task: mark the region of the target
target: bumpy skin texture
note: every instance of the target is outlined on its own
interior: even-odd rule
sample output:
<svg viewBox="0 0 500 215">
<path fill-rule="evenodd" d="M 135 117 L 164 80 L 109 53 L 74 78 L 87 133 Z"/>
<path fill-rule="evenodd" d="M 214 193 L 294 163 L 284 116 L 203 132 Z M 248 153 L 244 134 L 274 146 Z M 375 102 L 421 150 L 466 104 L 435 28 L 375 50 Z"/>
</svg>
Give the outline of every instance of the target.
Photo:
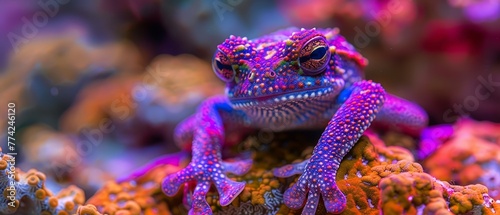
<svg viewBox="0 0 500 215">
<path fill-rule="evenodd" d="M 427 123 L 427 116 L 419 107 L 397 97 L 386 94 L 384 90 L 379 84 L 363 80 L 362 68 L 366 65 L 366 60 L 338 33 L 338 29 L 303 29 L 289 28 L 253 40 L 232 36 L 219 45 L 214 57 L 213 66 L 216 75 L 226 82 L 226 95 L 209 98 L 200 106 L 199 111 L 179 125 L 176 131 L 177 142 L 182 149 L 192 149 L 192 160 L 186 168 L 165 178 L 163 182 L 163 191 L 170 196 L 175 195 L 181 185 L 193 181 L 197 184 L 192 197 L 190 214 L 211 214 L 211 209 L 204 198 L 213 182 L 220 195 L 220 204 L 225 207 L 244 189 L 244 183 L 230 180 L 224 174 L 231 172 L 237 175 L 246 173 L 251 165 L 251 160 L 246 160 L 230 163 L 222 161 L 221 150 L 223 144 L 232 143 L 249 129 L 269 129 L 275 131 L 311 128 L 326 128 L 321 136 L 310 159 L 298 164 L 286 166 L 275 170 L 275 175 L 279 177 L 288 177 L 295 174 L 302 174 L 297 182 L 285 192 L 284 201 L 287 206 L 294 209 L 304 208 L 302 214 L 314 214 L 321 195 L 327 210 L 332 213 L 339 213 L 346 208 L 346 199 L 335 183 L 335 176 L 341 160 L 379 113 L 384 114 L 378 122 L 380 126 L 389 127 L 394 119 L 399 120 L 395 123 L 404 131 L 417 134 Z M 384 106 L 384 100 L 388 106 Z"/>
</svg>

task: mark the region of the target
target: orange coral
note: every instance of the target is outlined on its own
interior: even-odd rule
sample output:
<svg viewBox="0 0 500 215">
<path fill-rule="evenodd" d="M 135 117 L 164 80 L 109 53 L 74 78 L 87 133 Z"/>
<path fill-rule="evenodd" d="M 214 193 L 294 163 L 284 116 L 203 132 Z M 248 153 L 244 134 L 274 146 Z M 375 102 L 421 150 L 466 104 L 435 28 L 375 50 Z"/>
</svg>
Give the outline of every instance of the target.
<svg viewBox="0 0 500 215">
<path fill-rule="evenodd" d="M 337 183 L 342 192 L 346 194 L 347 198 L 347 208 L 342 214 L 378 214 L 379 210 L 377 204 L 380 200 L 379 190 L 377 186 L 380 182 L 382 178 L 386 177 L 392 174 L 397 174 L 403 172 L 422 172 L 422 168 L 416 163 L 412 162 L 413 158 L 408 151 L 398 147 L 373 146 L 370 142 L 368 138 L 363 136 L 342 162 L 337 175 Z M 401 158 L 407 158 L 412 160 L 404 160 Z"/>
<path fill-rule="evenodd" d="M 22 47 L 10 56 L 9 61 L 4 70 L 0 72 L 0 103 L 5 104 L 14 101 L 18 107 L 28 107 L 32 101 L 25 95 L 28 89 L 28 81 L 33 74 L 38 65 L 40 65 L 40 71 L 42 75 L 48 79 L 54 84 L 63 84 L 73 83 L 86 71 L 85 69 L 89 62 L 88 50 L 82 45 L 77 43 L 75 38 L 71 36 L 65 36 L 57 38 L 40 38 L 34 39 Z M 0 111 L 7 112 L 7 106 L 0 106 Z M 5 121 L 7 116 L 0 116 L 0 120 Z M 0 128 L 4 131 L 4 125 L 0 124 Z"/>
<path fill-rule="evenodd" d="M 87 205 L 78 207 L 77 214 L 82 215 L 102 215 L 102 214 L 98 212 L 97 208 L 93 205 L 89 205 L 91 204 Z"/>
<path fill-rule="evenodd" d="M 495 202 L 486 203 L 485 199 L 491 198 L 487 195 L 488 189 L 482 185 L 458 186 L 450 185 L 445 182 L 437 180 L 429 174 L 423 173 L 423 169 L 420 164 L 413 162 L 413 157 L 410 152 L 399 147 L 386 147 L 380 144 L 376 146 L 372 145 L 365 135 L 358 142 L 343 160 L 338 171 L 336 180 L 339 187 L 347 198 L 347 209 L 341 214 L 378 214 L 382 212 L 386 214 L 415 214 L 424 212 L 424 214 L 441 214 L 466 213 L 478 210 L 493 213 L 498 210 L 492 210 L 500 204 Z M 282 207 L 279 214 L 297 214 L 301 211 L 293 211 Z M 316 213 L 325 214 L 320 201 L 320 208 Z"/>
<path fill-rule="evenodd" d="M 159 214 L 170 214 L 175 212 L 175 208 L 170 208 L 165 201 L 166 196 L 161 193 L 161 181 L 166 175 L 179 170 L 179 168 L 171 165 L 158 165 L 150 170 L 149 172 L 133 181 L 127 181 L 120 183 L 112 182 L 112 181 L 105 183 L 107 184 L 91 198 L 87 202 L 88 205 L 84 208 L 80 209 L 78 215 L 90 214 L 99 212 L 112 215 L 127 214 L 133 215 L 138 214 L 146 214 L 150 215 Z M 180 203 L 179 198 L 170 202 L 171 205 L 173 201 L 176 205 Z"/>
<path fill-rule="evenodd" d="M 136 110 L 138 105 L 136 100 L 137 95 L 144 97 L 144 93 L 151 94 L 152 99 L 160 103 L 170 105 L 166 109 L 176 106 L 182 107 L 178 111 L 189 109 L 194 109 L 203 99 L 216 94 L 221 94 L 223 91 L 223 85 L 211 71 L 210 65 L 204 61 L 191 55 L 181 55 L 177 56 L 161 55 L 154 59 L 142 74 L 129 76 L 121 76 L 94 84 L 86 88 L 79 96 L 79 100 L 61 119 L 62 128 L 66 131 L 75 133 L 84 127 L 98 127 L 102 120 L 106 117 L 113 120 L 123 120 L 137 115 Z M 192 113 L 185 113 L 186 117 Z"/>
<path fill-rule="evenodd" d="M 487 214 L 494 214 L 500 206 L 499 202 L 494 201 L 487 195 L 488 189 L 482 185 L 457 186 L 438 180 L 428 174 L 424 173 L 420 164 L 413 162 L 413 158 L 409 151 L 398 147 L 386 147 L 382 145 L 374 146 L 367 137 L 363 136 L 343 160 L 336 178 L 338 186 L 347 197 L 347 209 L 341 214 L 404 214 L 415 214 L 419 213 L 430 214 L 442 214 L 480 212 Z M 247 182 L 245 189 L 230 205 L 224 207 L 220 206 L 217 193 L 212 189 L 208 194 L 206 199 L 214 213 L 221 214 L 298 214 L 302 212 L 287 208 L 282 202 L 282 193 L 297 177 L 286 179 L 279 179 L 273 176 L 272 169 L 285 163 L 298 162 L 310 156 L 313 143 L 309 144 L 304 144 L 316 138 L 310 136 L 293 133 L 276 134 L 273 141 L 268 144 L 261 143 L 257 138 L 252 136 L 246 139 L 240 146 L 253 151 L 254 166 L 247 174 L 237 177 L 229 175 L 235 180 Z M 174 198 L 167 197 L 160 192 L 160 181 L 165 175 L 180 168 L 168 165 L 159 165 L 135 180 L 121 183 L 110 182 L 86 203 L 96 205 L 97 211 L 102 213 L 117 214 L 134 214 L 140 207 L 140 212 L 147 214 L 160 214 L 159 210 L 166 214 L 183 214 L 187 212 L 181 203 L 181 192 Z M 321 202 L 317 214 L 326 214 L 324 207 Z M 189 194 L 183 198 L 189 202 Z M 242 149 L 235 146 L 236 153 Z M 288 147 L 281 147 L 285 141 Z"/>
<path fill-rule="evenodd" d="M 490 189 L 490 195 L 494 198 L 500 198 L 500 124 L 488 122 L 479 122 L 467 119 L 463 119 L 455 125 L 455 131 L 452 137 L 446 142 L 431 156 L 425 160 L 423 164 L 430 174 L 441 180 L 452 181 L 462 185 L 477 183 L 483 184 Z"/>
<path fill-rule="evenodd" d="M 473 212 L 477 213 L 481 211 L 486 214 L 496 214 L 497 210 L 493 207 L 498 207 L 499 203 L 490 201 L 490 197 L 487 195 L 488 189 L 482 185 L 473 185 L 463 186 L 451 185 L 446 182 L 440 181 L 425 173 L 402 173 L 385 178 L 381 181 L 380 186 L 382 198 L 380 203 L 385 213 L 390 214 L 415 214 L 419 213 L 430 214 L 461 214 Z"/>
</svg>

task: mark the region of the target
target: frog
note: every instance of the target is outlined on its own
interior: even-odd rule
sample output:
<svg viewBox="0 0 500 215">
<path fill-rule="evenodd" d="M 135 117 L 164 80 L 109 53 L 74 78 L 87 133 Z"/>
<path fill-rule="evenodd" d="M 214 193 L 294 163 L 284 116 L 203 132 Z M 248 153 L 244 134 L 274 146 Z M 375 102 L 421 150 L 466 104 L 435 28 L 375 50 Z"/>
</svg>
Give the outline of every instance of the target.
<svg viewBox="0 0 500 215">
<path fill-rule="evenodd" d="M 242 175 L 251 169 L 252 159 L 222 160 L 222 149 L 238 143 L 249 131 L 263 129 L 275 131 L 322 129 L 323 131 L 309 159 L 272 170 L 276 177 L 287 178 L 298 174 L 298 180 L 284 192 L 283 201 L 287 207 L 297 210 L 302 209 L 302 214 L 315 214 L 321 197 L 328 213 L 341 213 L 346 207 L 346 198 L 335 182 L 336 174 L 342 160 L 371 124 L 386 128 L 394 128 L 411 135 L 417 135 L 426 127 L 428 120 L 426 112 L 417 104 L 385 92 L 380 84 L 364 78 L 364 69 L 369 62 L 339 32 L 338 28 L 287 28 L 253 39 L 231 35 L 217 46 L 212 62 L 213 71 L 226 85 L 224 95 L 213 96 L 202 102 L 196 112 L 178 125 L 175 130 L 175 142 L 182 149 L 191 153 L 191 159 L 188 165 L 177 172 L 167 175 L 162 182 L 162 191 L 168 196 L 174 196 L 182 185 L 186 184 L 185 189 L 190 187 L 189 214 L 213 214 L 206 200 L 206 196 L 211 186 L 215 186 L 221 206 L 228 206 L 243 190 L 246 182 L 231 180 L 227 174 Z"/>
</svg>

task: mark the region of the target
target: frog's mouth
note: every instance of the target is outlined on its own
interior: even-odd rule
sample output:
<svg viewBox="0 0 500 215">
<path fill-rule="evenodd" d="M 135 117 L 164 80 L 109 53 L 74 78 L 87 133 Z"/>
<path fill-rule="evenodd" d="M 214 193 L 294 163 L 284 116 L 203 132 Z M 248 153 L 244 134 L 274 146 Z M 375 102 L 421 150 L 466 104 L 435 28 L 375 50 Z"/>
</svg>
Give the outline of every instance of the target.
<svg viewBox="0 0 500 215">
<path fill-rule="evenodd" d="M 235 98 L 231 98 L 229 99 L 234 109 L 244 109 L 248 107 L 257 106 L 263 106 L 265 107 L 274 106 L 277 104 L 292 102 L 296 101 L 313 100 L 311 99 L 317 100 L 334 97 L 336 93 L 333 87 L 324 87 L 320 88 L 315 88 L 304 90 L 290 92 L 286 92 L 274 94 L 255 97 Z"/>
</svg>

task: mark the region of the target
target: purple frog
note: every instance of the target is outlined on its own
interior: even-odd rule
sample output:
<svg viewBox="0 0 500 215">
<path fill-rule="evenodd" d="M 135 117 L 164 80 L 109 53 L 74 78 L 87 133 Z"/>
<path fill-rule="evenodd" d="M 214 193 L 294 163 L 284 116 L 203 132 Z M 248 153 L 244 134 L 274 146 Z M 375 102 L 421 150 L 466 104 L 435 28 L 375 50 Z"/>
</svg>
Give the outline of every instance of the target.
<svg viewBox="0 0 500 215">
<path fill-rule="evenodd" d="M 397 128 L 409 134 L 418 135 L 427 124 L 427 115 L 420 107 L 410 102 L 386 93 L 380 84 L 363 79 L 363 69 L 368 62 L 339 33 L 338 29 L 307 29 L 287 28 L 250 41 L 244 37 L 231 36 L 218 46 L 213 59 L 213 69 L 218 77 L 226 83 L 226 95 L 212 97 L 203 102 L 196 113 L 181 123 L 176 130 L 176 140 L 181 148 L 192 151 L 192 161 L 181 171 L 167 176 L 162 183 L 163 192 L 170 196 L 175 195 L 181 185 L 190 182 L 196 184 L 192 196 L 190 214 L 212 214 L 205 196 L 213 183 L 220 196 L 220 205 L 227 206 L 243 191 L 246 183 L 230 180 L 225 173 L 240 175 L 248 171 L 251 166 L 251 159 L 232 162 L 223 161 L 221 151 L 223 145 L 235 142 L 233 137 L 252 129 L 288 130 L 293 129 L 324 129 L 311 157 L 303 162 L 282 167 L 274 170 L 275 177 L 286 177 L 301 173 L 297 182 L 284 193 L 284 204 L 293 209 L 303 209 L 302 214 L 314 214 L 321 196 L 329 213 L 340 213 L 346 208 L 346 198 L 336 185 L 335 177 L 341 161 L 373 121 L 379 126 Z"/>
</svg>

